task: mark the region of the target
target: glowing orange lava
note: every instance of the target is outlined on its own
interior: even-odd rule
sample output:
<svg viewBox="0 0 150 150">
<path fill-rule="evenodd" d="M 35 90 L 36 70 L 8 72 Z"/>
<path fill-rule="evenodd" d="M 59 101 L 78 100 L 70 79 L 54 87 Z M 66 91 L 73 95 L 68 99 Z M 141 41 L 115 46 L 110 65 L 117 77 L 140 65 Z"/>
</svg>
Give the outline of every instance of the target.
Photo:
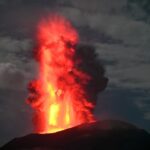
<svg viewBox="0 0 150 150">
<path fill-rule="evenodd" d="M 39 75 L 37 80 L 31 82 L 29 86 L 30 93 L 29 97 L 27 101 L 35 110 L 35 115 L 34 120 L 37 133 L 50 133 L 55 132 L 78 125 L 83 123 L 95 121 L 93 115 L 91 112 L 93 105 L 86 98 L 86 94 L 84 88 L 90 79 L 88 75 L 76 68 L 76 63 L 74 57 L 75 52 L 75 47 L 78 41 L 78 34 L 68 21 L 62 17 L 58 16 L 55 16 L 49 19 L 41 21 L 38 27 L 38 35 L 37 37 L 38 47 L 35 51 L 39 66 Z"/>
</svg>

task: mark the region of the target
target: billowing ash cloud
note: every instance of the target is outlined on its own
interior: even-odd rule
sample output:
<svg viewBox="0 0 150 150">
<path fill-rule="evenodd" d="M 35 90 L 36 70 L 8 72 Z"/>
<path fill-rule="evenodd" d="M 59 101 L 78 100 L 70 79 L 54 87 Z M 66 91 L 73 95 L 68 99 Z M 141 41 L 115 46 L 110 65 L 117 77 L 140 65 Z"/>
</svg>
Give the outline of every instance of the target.
<svg viewBox="0 0 150 150">
<path fill-rule="evenodd" d="M 81 61 L 76 65 L 79 70 L 81 70 L 90 76 L 91 78 L 86 87 L 87 98 L 93 102 L 95 105 L 96 103 L 98 93 L 102 91 L 106 88 L 108 80 L 105 76 L 105 70 L 101 62 L 96 53 L 94 46 L 90 45 L 80 44 L 76 46 L 75 61 L 76 62 Z"/>
</svg>

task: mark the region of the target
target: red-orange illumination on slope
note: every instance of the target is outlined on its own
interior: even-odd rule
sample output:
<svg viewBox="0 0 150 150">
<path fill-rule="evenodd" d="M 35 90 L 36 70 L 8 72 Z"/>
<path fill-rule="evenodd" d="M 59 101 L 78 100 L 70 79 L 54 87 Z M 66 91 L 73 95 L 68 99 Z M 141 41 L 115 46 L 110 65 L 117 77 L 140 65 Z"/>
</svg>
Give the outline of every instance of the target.
<svg viewBox="0 0 150 150">
<path fill-rule="evenodd" d="M 74 57 L 75 52 L 75 48 L 74 48 L 78 41 L 78 35 L 76 31 L 67 20 L 62 17 L 58 16 L 53 16 L 55 17 L 45 20 L 41 21 L 38 27 L 38 34 L 37 39 L 38 45 L 38 49 L 36 49 L 36 59 L 38 60 L 39 70 L 39 75 L 37 80 L 33 81 L 29 84 L 30 93 L 29 97 L 27 101 L 35 110 L 36 114 L 35 115 L 36 122 L 35 123 L 37 133 L 50 133 L 55 132 L 78 125 L 83 123 L 95 121 L 93 115 L 91 112 L 93 105 L 86 98 L 86 94 L 84 88 L 90 79 L 90 77 L 82 71 L 77 69 L 76 64 Z"/>
</svg>

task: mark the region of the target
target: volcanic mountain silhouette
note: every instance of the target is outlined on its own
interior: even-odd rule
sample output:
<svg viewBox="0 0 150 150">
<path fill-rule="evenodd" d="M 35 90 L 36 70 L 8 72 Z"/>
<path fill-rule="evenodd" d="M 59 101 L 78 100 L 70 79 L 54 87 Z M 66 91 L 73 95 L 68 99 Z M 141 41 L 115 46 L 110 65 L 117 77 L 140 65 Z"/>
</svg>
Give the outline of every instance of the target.
<svg viewBox="0 0 150 150">
<path fill-rule="evenodd" d="M 150 150 L 150 134 L 144 130 L 140 129 L 133 125 L 122 121 L 112 120 L 106 120 L 102 121 L 98 121 L 93 123 L 85 124 L 84 124 L 68 129 L 56 133 L 46 134 L 30 134 L 23 137 L 17 138 L 14 139 L 0 148 L 0 150 L 54 150 Z"/>
</svg>

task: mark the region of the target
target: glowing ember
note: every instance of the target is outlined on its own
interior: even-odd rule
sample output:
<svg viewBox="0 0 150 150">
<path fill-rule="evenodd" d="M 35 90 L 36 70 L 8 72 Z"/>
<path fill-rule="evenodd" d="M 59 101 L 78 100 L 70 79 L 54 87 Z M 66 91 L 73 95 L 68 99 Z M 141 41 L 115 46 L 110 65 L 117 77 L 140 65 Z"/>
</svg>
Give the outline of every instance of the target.
<svg viewBox="0 0 150 150">
<path fill-rule="evenodd" d="M 79 63 L 74 57 L 75 53 L 75 47 L 77 44 L 78 36 L 75 30 L 68 21 L 63 18 L 59 16 L 56 16 L 51 19 L 41 21 L 38 27 L 38 37 L 37 35 L 38 48 L 35 52 L 39 65 L 39 75 L 37 80 L 33 81 L 29 84 L 30 95 L 27 101 L 35 110 L 35 115 L 34 120 L 37 133 L 50 133 L 55 132 L 71 127 L 84 123 L 94 121 L 93 113 L 92 115 L 91 111 L 93 106 L 86 98 L 85 88 L 90 78 L 87 74 L 76 68 L 76 64 Z"/>
</svg>

